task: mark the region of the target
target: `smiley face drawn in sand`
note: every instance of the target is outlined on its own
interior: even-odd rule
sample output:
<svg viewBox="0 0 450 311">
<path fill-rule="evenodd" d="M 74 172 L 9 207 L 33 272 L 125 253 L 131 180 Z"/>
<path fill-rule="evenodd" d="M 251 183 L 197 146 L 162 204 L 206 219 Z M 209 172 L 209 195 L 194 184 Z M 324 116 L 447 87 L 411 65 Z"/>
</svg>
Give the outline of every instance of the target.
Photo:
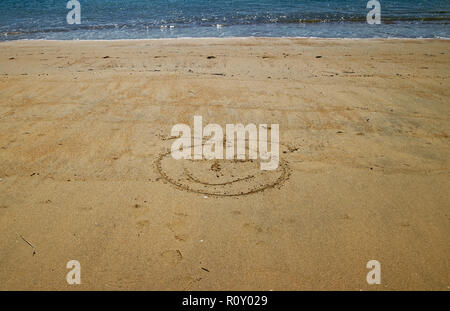
<svg viewBox="0 0 450 311">
<path fill-rule="evenodd" d="M 156 168 L 162 178 L 176 187 L 181 190 L 207 195 L 225 197 L 231 197 L 247 195 L 258 193 L 271 188 L 276 188 L 280 186 L 289 178 L 290 172 L 288 162 L 281 160 L 277 169 L 270 171 L 264 171 L 260 169 L 260 160 L 253 160 L 249 159 L 243 160 L 233 160 L 219 159 L 208 160 L 204 159 L 200 160 L 174 160 L 169 152 L 165 152 L 159 156 L 156 162 Z"/>
</svg>

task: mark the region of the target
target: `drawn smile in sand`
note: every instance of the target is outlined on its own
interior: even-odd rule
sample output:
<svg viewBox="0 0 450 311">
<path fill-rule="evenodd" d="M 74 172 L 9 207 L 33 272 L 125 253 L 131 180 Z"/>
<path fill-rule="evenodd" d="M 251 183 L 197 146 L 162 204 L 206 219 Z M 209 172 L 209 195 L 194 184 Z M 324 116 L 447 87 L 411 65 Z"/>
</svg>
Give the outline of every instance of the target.
<svg viewBox="0 0 450 311">
<path fill-rule="evenodd" d="M 201 116 L 194 116 L 194 136 L 192 140 L 190 127 L 183 124 L 178 124 L 173 127 L 171 135 L 177 139 L 172 145 L 171 151 L 163 154 L 157 159 L 157 169 L 163 178 L 180 189 L 198 193 L 219 196 L 235 196 L 253 194 L 282 184 L 289 177 L 287 163 L 279 160 L 279 129 L 278 124 L 266 125 L 259 125 L 259 134 L 256 125 L 250 124 L 245 127 L 241 124 L 232 125 L 226 124 L 226 138 L 222 129 L 218 124 L 209 124 L 203 129 Z M 270 144 L 267 138 L 270 131 Z"/>
<path fill-rule="evenodd" d="M 170 151 L 163 154 L 157 159 L 156 166 L 158 171 L 164 180 L 174 185 L 179 189 L 206 195 L 225 196 L 235 196 L 246 195 L 260 192 L 271 188 L 275 188 L 282 185 L 284 181 L 288 179 L 289 175 L 289 170 L 287 162 L 281 160 L 277 169 L 268 171 L 260 170 L 260 160 L 251 160 L 253 159 L 241 160 L 235 159 L 233 160 L 221 159 L 208 160 L 204 159 L 200 160 L 173 160 Z"/>
</svg>

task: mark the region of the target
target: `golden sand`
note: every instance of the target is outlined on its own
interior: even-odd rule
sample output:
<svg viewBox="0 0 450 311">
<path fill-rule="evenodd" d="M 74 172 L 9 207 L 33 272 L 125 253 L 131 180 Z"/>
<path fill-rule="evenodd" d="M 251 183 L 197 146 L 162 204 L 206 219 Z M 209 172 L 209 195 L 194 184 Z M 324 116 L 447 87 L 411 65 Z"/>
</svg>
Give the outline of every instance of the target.
<svg viewBox="0 0 450 311">
<path fill-rule="evenodd" d="M 0 42 L 0 289 L 64 289 L 235 290 L 418 290 L 449 290 L 450 216 L 450 104 L 450 40 L 241 39 L 196 39 L 86 42 L 26 41 Z M 204 161 L 188 163 L 182 172 L 165 152 L 171 145 L 170 129 L 179 122 L 192 125 L 193 115 L 200 115 L 206 123 L 280 124 L 281 164 L 277 171 L 262 173 L 246 162 L 208 163 Z M 68 286 L 66 263 L 73 258 L 81 263 L 81 286 Z M 382 285 L 368 285 L 366 263 L 373 258 L 381 263 Z"/>
</svg>

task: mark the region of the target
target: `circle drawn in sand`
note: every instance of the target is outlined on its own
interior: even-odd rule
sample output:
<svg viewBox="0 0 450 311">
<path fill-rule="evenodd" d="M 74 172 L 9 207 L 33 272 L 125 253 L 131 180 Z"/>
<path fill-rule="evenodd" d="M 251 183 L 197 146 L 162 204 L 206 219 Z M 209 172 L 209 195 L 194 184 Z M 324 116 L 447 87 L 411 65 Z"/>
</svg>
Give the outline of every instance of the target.
<svg viewBox="0 0 450 311">
<path fill-rule="evenodd" d="M 270 171 L 266 171 L 260 170 L 260 160 L 225 160 L 208 160 L 204 159 L 200 160 L 173 160 L 170 151 L 160 155 L 156 162 L 156 167 L 162 178 L 168 182 L 174 185 L 181 190 L 207 195 L 218 196 L 239 196 L 252 194 L 260 192 L 270 188 L 274 188 L 280 185 L 289 178 L 289 171 L 287 163 L 281 160 L 277 169 Z"/>
</svg>

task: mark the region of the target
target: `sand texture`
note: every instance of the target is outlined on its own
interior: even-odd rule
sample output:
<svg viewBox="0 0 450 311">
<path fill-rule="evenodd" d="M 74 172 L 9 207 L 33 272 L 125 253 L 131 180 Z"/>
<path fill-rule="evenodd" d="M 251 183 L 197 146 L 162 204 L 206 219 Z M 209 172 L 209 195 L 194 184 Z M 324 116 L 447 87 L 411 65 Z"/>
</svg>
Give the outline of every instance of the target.
<svg viewBox="0 0 450 311">
<path fill-rule="evenodd" d="M 114 290 L 118 289 L 165 290 L 449 290 L 450 218 L 450 40 L 354 40 L 237 38 L 122 41 L 30 41 L 0 42 L 0 289 Z M 205 124 L 280 124 L 280 166 L 276 170 L 262 172 L 255 163 L 247 161 L 175 161 L 166 152 L 174 141 L 169 132 L 176 123 L 192 125 L 194 115 L 202 116 Z M 81 286 L 68 286 L 66 263 L 73 258 L 81 263 Z M 373 258 L 381 263 L 382 285 L 368 285 L 366 263 Z"/>
</svg>

